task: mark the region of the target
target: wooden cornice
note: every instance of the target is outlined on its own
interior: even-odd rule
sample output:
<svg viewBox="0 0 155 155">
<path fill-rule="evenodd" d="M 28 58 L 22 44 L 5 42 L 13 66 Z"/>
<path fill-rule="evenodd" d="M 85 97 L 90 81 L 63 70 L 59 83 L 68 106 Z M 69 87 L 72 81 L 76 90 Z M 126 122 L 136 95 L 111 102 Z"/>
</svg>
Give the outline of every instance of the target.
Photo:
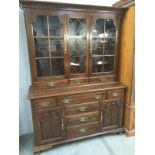
<svg viewBox="0 0 155 155">
<path fill-rule="evenodd" d="M 86 7 L 88 10 L 92 10 L 107 11 L 121 11 L 119 10 L 125 11 L 125 8 L 120 8 L 109 6 L 93 5 L 81 4 L 83 5 L 79 4 L 67 3 L 54 2 L 50 0 L 19 0 L 20 3 L 19 4 L 21 8 L 27 8 L 42 9 L 42 8 L 47 9 L 53 9 L 57 10 L 58 9 L 62 9 L 67 11 L 68 10 L 86 10 Z"/>
<path fill-rule="evenodd" d="M 135 4 L 135 0 L 121 0 L 117 2 L 112 5 L 114 7 L 123 8 L 127 8 L 131 6 L 134 6 Z"/>
</svg>

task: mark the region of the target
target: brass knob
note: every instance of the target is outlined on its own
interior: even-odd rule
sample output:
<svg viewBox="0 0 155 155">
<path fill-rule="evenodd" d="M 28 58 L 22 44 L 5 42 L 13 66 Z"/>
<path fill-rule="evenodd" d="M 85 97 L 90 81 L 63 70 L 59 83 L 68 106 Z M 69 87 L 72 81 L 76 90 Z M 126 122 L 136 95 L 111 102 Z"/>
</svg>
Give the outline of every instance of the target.
<svg viewBox="0 0 155 155">
<path fill-rule="evenodd" d="M 103 82 L 108 80 L 108 78 L 106 77 L 101 77 L 100 80 L 101 81 Z"/>
<path fill-rule="evenodd" d="M 49 102 L 43 102 L 42 101 L 41 106 L 45 107 L 49 105 Z"/>
<path fill-rule="evenodd" d="M 86 128 L 82 128 L 78 131 L 81 133 L 84 133 L 88 130 Z"/>
<path fill-rule="evenodd" d="M 66 104 L 67 104 L 71 102 L 71 98 L 67 99 L 63 99 L 63 101 L 62 102 Z"/>
<path fill-rule="evenodd" d="M 112 93 L 112 97 L 113 95 L 115 97 L 120 95 L 120 93 Z"/>
<path fill-rule="evenodd" d="M 96 101 L 97 100 L 101 99 L 102 95 L 97 95 L 93 97 Z"/>
<path fill-rule="evenodd" d="M 88 117 L 82 117 L 78 120 L 81 122 L 86 122 L 88 119 Z"/>
<path fill-rule="evenodd" d="M 83 82 L 79 80 L 77 80 L 73 82 L 76 84 L 81 84 Z"/>
<path fill-rule="evenodd" d="M 48 85 L 50 87 L 55 87 L 56 83 L 54 82 L 49 82 Z"/>
<path fill-rule="evenodd" d="M 79 108 L 79 111 L 82 112 L 86 111 L 88 108 L 87 106 L 83 106 Z"/>
</svg>

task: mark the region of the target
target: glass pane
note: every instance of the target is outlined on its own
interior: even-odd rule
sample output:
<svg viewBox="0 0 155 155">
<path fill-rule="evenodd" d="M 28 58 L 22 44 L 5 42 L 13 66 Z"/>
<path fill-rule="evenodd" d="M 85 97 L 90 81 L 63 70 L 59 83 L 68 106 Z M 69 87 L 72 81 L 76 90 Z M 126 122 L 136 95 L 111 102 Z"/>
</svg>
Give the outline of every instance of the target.
<svg viewBox="0 0 155 155">
<path fill-rule="evenodd" d="M 60 17 L 56 16 L 49 16 L 49 28 L 50 36 L 63 36 L 63 24 L 60 22 L 63 21 Z"/>
<path fill-rule="evenodd" d="M 70 18 L 69 21 L 69 44 L 70 58 L 71 74 L 73 74 L 84 73 L 86 70 L 86 56 L 85 52 L 86 48 L 86 19 L 74 18 Z"/>
<path fill-rule="evenodd" d="M 111 57 L 110 55 L 114 55 L 115 51 L 115 43 L 116 29 L 114 23 L 112 19 L 97 19 L 94 27 L 93 30 L 92 35 L 93 33 L 92 48 L 92 56 L 93 54 L 92 62 L 92 71 L 93 73 L 102 72 L 108 72 L 113 71 L 114 63 L 114 58 L 113 56 Z M 105 55 L 109 55 L 108 57 L 104 56 Z"/>
<path fill-rule="evenodd" d="M 104 72 L 108 72 L 113 71 L 114 63 L 114 57 L 104 57 Z"/>
<path fill-rule="evenodd" d="M 98 37 L 103 38 L 105 34 L 104 35 L 104 31 L 105 19 L 97 19 L 95 25 L 95 27 L 93 29 L 93 33 L 92 33 L 94 37 Z"/>
<path fill-rule="evenodd" d="M 105 54 L 109 55 L 112 54 L 113 56 L 115 49 L 115 38 L 107 38 L 105 42 Z"/>
<path fill-rule="evenodd" d="M 64 56 L 64 40 L 58 39 L 51 39 L 50 42 L 50 50 L 52 58 L 54 56 Z"/>
<path fill-rule="evenodd" d="M 85 72 L 85 64 L 86 60 L 84 56 L 79 57 L 71 56 L 70 59 L 71 72 L 72 74 L 83 73 Z"/>
<path fill-rule="evenodd" d="M 116 37 L 116 28 L 114 24 L 114 21 L 111 19 L 106 19 L 106 31 L 107 37 Z"/>
<path fill-rule="evenodd" d="M 85 54 L 85 48 L 86 40 L 82 38 L 72 38 L 70 39 L 69 40 L 70 55 L 72 56 L 84 56 Z"/>
<path fill-rule="evenodd" d="M 34 41 L 35 45 L 35 49 L 36 57 L 48 57 L 49 56 L 48 49 L 48 39 L 35 38 Z"/>
<path fill-rule="evenodd" d="M 37 16 L 33 25 L 33 32 L 34 36 L 48 36 L 47 23 L 47 16 Z"/>
<path fill-rule="evenodd" d="M 99 72 L 103 72 L 103 57 L 93 57 L 92 60 L 92 72 L 95 73 Z"/>
<path fill-rule="evenodd" d="M 50 67 L 49 59 L 38 59 L 40 60 L 36 60 L 37 69 L 37 73 L 38 77 L 43 77 L 50 76 L 50 69 L 49 65 Z"/>
<path fill-rule="evenodd" d="M 92 54 L 95 55 L 103 55 L 104 47 L 104 40 L 101 38 L 96 38 L 92 40 Z"/>
<path fill-rule="evenodd" d="M 57 76 L 64 75 L 64 59 L 62 58 L 53 58 L 55 59 L 51 59 L 51 75 L 53 76 Z"/>
<path fill-rule="evenodd" d="M 86 36 L 86 19 L 74 18 L 70 18 L 69 21 L 69 35 L 72 36 Z"/>
</svg>

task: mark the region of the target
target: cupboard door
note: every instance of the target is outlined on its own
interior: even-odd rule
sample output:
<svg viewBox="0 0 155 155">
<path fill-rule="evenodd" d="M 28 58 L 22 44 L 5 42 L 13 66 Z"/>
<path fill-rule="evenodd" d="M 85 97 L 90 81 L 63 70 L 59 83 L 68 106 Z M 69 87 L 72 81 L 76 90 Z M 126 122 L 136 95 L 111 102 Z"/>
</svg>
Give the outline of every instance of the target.
<svg viewBox="0 0 155 155">
<path fill-rule="evenodd" d="M 32 36 L 34 41 L 33 46 L 34 44 L 34 58 L 37 76 L 38 80 L 40 78 L 54 77 L 54 79 L 58 77 L 64 78 L 66 76 L 66 72 L 64 64 L 65 64 L 66 59 L 65 54 L 64 31 L 65 27 L 64 20 L 65 20 L 63 15 L 59 14 L 52 14 L 44 15 L 40 13 L 41 14 L 34 14 L 36 15 L 31 17 L 33 17 L 32 30 L 33 31 Z"/>
<path fill-rule="evenodd" d="M 90 71 L 92 75 L 100 74 L 100 75 L 108 73 L 112 73 L 114 72 L 115 62 L 115 51 L 116 33 L 116 27 L 113 19 L 108 19 L 105 17 L 94 17 L 92 30 L 91 35 L 91 49 L 90 53 L 91 53 L 90 67 Z"/>
<path fill-rule="evenodd" d="M 70 65 L 69 63 L 70 69 L 70 76 L 73 77 L 77 77 L 77 75 L 86 75 L 88 71 L 88 65 L 87 67 L 88 59 L 88 41 L 87 37 L 88 31 L 88 21 L 87 17 L 83 16 L 69 15 L 68 20 L 68 45 L 69 59 Z"/>
<path fill-rule="evenodd" d="M 121 100 L 116 100 L 112 101 L 106 101 L 101 103 L 101 118 L 100 122 L 101 130 L 104 131 L 122 127 L 122 120 L 123 108 L 123 104 Z"/>
<path fill-rule="evenodd" d="M 53 110 L 39 111 L 35 112 L 35 128 L 36 132 L 35 132 L 37 137 L 36 138 L 37 143 L 38 145 L 48 143 L 54 141 L 61 140 L 63 138 L 64 132 L 64 124 L 63 120 L 62 111 L 61 109 L 57 110 Z"/>
</svg>

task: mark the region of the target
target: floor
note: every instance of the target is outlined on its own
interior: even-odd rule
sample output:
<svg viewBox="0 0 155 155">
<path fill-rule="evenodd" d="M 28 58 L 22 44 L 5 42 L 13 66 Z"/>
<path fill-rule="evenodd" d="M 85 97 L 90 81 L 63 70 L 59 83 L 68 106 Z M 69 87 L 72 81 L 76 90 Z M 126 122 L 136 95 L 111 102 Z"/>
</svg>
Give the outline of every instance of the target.
<svg viewBox="0 0 155 155">
<path fill-rule="evenodd" d="M 127 137 L 124 135 L 104 135 L 102 136 L 101 136 L 80 141 L 58 146 L 56 146 L 52 149 L 42 152 L 41 155 L 95 155 L 134 155 L 135 143 L 135 138 L 133 137 Z M 28 135 L 21 136 L 19 140 L 20 141 L 19 154 L 20 155 L 33 155 L 32 149 L 33 143 L 33 136 L 32 134 L 28 134 Z"/>
</svg>

